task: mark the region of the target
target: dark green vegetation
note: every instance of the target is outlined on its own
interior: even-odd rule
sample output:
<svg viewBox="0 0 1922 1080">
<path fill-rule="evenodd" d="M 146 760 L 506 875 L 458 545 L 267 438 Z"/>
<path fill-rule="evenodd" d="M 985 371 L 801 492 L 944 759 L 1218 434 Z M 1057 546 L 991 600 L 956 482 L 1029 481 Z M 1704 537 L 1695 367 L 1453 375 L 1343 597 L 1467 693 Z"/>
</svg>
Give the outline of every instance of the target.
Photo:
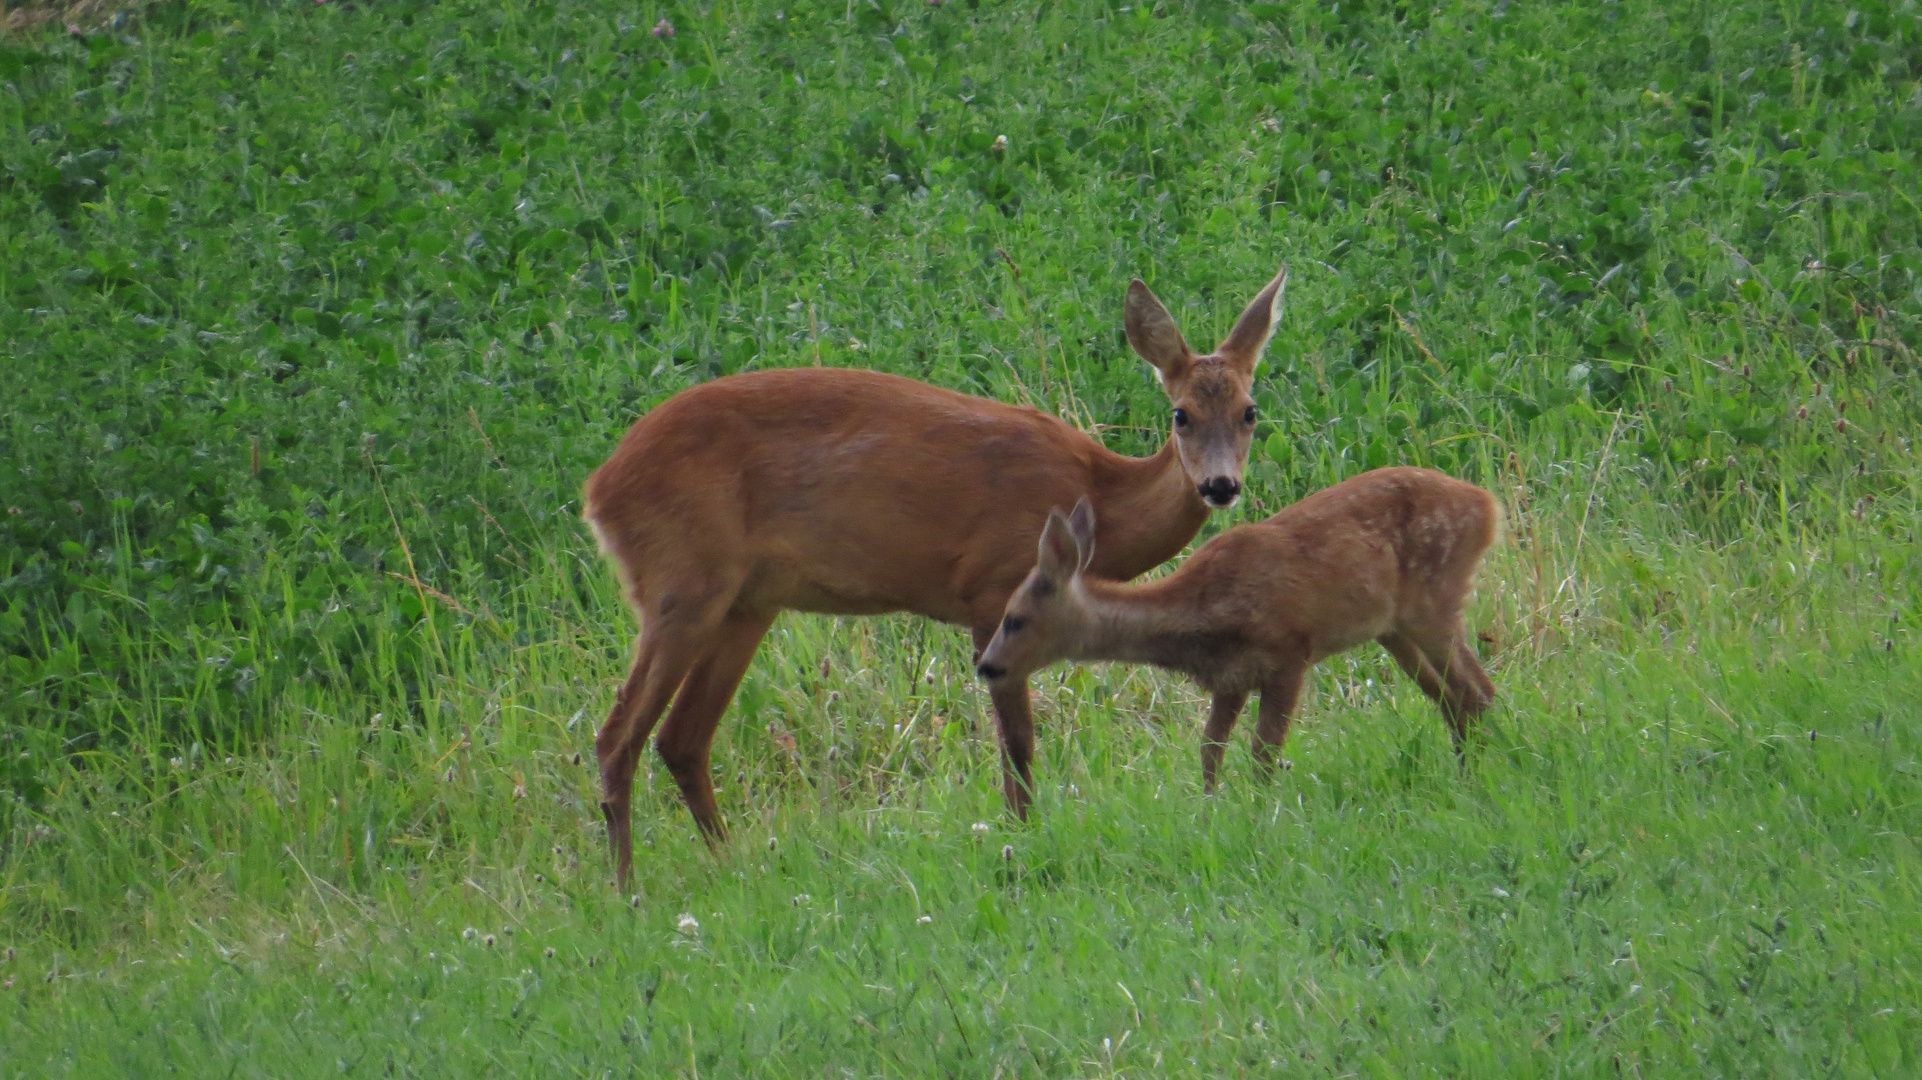
<svg viewBox="0 0 1922 1080">
<path fill-rule="evenodd" d="M 1210 1075 L 1912 1075 L 1922 1070 L 1919 667 L 1922 293 L 1922 6 L 1900 3 L 1115 4 L 1068 2 L 680 6 L 156 3 L 121 32 L 0 44 L 0 944 L 0 1072 L 313 1074 Z M 1136 453 L 1162 438 L 1167 408 L 1118 331 L 1126 278 L 1145 275 L 1204 346 L 1282 260 L 1293 266 L 1288 315 L 1264 367 L 1250 515 L 1372 464 L 1429 463 L 1497 489 L 1511 517 L 1475 615 L 1504 703 L 1472 771 L 1457 772 L 1428 704 L 1372 654 L 1329 667 L 1276 787 L 1249 787 L 1241 754 L 1220 799 L 1197 794 L 1195 694 L 1143 670 L 1061 670 L 1044 678 L 1040 813 L 1025 831 L 1003 825 L 985 709 L 958 633 L 905 620 L 783 619 L 749 677 L 715 752 L 737 848 L 710 861 L 667 791 L 640 806 L 639 899 L 607 894 L 589 745 L 632 629 L 575 518 L 578 485 L 634 415 L 691 382 L 762 365 L 860 364 L 1052 409 Z"/>
</svg>

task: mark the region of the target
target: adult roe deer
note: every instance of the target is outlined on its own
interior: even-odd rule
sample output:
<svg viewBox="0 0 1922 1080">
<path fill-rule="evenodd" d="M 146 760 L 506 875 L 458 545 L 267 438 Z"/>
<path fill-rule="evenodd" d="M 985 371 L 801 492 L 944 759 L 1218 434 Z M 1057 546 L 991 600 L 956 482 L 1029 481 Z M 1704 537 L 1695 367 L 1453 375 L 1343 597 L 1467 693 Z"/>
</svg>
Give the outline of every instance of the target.
<svg viewBox="0 0 1922 1080">
<path fill-rule="evenodd" d="M 1268 773 L 1283 742 L 1307 671 L 1320 660 L 1376 639 L 1442 710 L 1459 756 L 1471 723 L 1491 702 L 1495 690 L 1468 644 L 1462 612 L 1480 562 L 1499 532 L 1500 511 L 1494 497 L 1477 486 L 1425 469 L 1397 467 L 1373 470 L 1316 493 L 1262 522 L 1239 525 L 1210 540 L 1164 580 L 1131 586 L 1102 579 L 1094 509 L 1083 500 L 1069 517 L 1054 509 L 1043 529 L 1036 566 L 1010 601 L 1001 625 L 979 659 L 978 672 L 994 686 L 1025 683 L 1031 672 L 1061 659 L 1135 661 L 1186 673 L 1213 696 L 1202 752 L 1204 788 L 1212 793 L 1223 750 L 1251 691 L 1261 693 L 1254 753 L 1261 773 Z"/>
<path fill-rule="evenodd" d="M 1123 312 L 1128 342 L 1156 371 L 1174 407 L 1172 438 L 1150 458 L 1117 455 L 1055 416 L 875 372 L 839 369 L 770 370 L 724 377 L 682 392 L 641 417 L 585 486 L 585 517 L 619 571 L 642 624 L 635 661 L 596 740 L 610 843 L 622 888 L 631 873 L 631 793 L 640 751 L 664 711 L 657 747 L 701 831 L 712 844 L 726 837 L 709 776 L 710 746 L 720 719 L 765 632 L 783 608 L 842 615 L 908 611 L 972 629 L 977 654 L 994 632 L 1008 598 L 1033 566 L 1033 544 L 1052 508 L 1086 498 L 1104 514 L 1098 572 L 1116 579 L 1132 578 L 1177 554 L 1198 531 L 1210 509 L 1237 500 L 1256 416 L 1250 393 L 1254 371 L 1280 314 L 1286 267 L 1251 302 L 1213 355 L 1195 355 L 1165 308 L 1141 280 L 1131 282 Z M 1034 735 L 1026 685 L 1010 679 L 990 690 L 1002 743 L 1005 799 L 1016 816 L 1026 816 Z"/>
</svg>

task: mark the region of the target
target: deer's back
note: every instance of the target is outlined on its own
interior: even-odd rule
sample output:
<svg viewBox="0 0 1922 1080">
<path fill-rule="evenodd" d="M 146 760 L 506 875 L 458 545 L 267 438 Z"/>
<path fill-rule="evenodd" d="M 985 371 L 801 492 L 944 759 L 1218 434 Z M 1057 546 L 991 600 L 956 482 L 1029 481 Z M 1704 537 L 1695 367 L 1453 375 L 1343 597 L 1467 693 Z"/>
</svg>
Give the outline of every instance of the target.
<svg viewBox="0 0 1922 1080">
<path fill-rule="evenodd" d="M 1069 505 L 1088 491 L 1093 458 L 1106 450 L 1061 421 L 1036 410 L 968 396 L 882 373 L 840 369 L 792 369 L 730 376 L 684 391 L 641 418 L 586 486 L 586 516 L 641 590 L 652 576 L 697 574 L 740 575 L 741 605 L 855 614 L 904 609 L 955 622 L 970 621 L 969 601 L 985 589 L 1014 587 L 1034 561 L 1034 544 L 1051 506 Z"/>
</svg>

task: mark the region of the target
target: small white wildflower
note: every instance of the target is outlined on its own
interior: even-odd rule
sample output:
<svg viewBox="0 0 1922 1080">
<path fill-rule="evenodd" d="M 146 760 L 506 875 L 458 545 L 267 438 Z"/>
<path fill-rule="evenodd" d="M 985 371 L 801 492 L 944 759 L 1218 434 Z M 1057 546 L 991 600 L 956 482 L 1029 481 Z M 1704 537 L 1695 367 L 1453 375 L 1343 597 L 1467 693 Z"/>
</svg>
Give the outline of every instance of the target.
<svg viewBox="0 0 1922 1080">
<path fill-rule="evenodd" d="M 931 915 L 923 915 L 916 919 L 917 925 L 922 925 L 931 924 L 933 920 Z"/>
<path fill-rule="evenodd" d="M 977 835 L 984 835 L 990 832 L 992 827 L 989 823 L 983 822 L 977 822 L 972 825 L 972 831 Z"/>
<path fill-rule="evenodd" d="M 1008 150 L 1009 144 L 1008 138 L 1004 133 L 996 137 L 992 144 L 991 149 L 995 154 L 1003 154 Z"/>
<path fill-rule="evenodd" d="M 811 901 L 811 896 L 805 893 L 801 893 L 793 896 L 792 903 L 796 907 L 807 903 Z"/>
<path fill-rule="evenodd" d="M 1500 898 L 1508 898 L 1511 894 L 1503 888 L 1497 886 L 1492 889 L 1493 895 Z"/>
<path fill-rule="evenodd" d="M 478 932 L 476 928 L 469 926 L 464 929 L 461 935 L 464 940 L 473 940 L 478 936 Z"/>
<path fill-rule="evenodd" d="M 682 913 L 677 919 L 677 928 L 680 933 L 690 936 L 698 935 L 700 928 L 698 920 L 690 913 Z"/>
</svg>

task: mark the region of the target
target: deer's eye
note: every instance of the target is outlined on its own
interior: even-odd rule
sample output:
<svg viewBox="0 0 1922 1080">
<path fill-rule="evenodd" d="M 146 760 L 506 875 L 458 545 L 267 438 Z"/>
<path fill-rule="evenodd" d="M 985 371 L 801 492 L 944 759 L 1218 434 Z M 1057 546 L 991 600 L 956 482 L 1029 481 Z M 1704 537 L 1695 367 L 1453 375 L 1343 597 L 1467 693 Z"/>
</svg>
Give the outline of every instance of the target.
<svg viewBox="0 0 1922 1080">
<path fill-rule="evenodd" d="M 1003 622 L 1002 627 L 1004 633 L 1012 634 L 1021 630 L 1025 624 L 1025 620 L 1017 616 L 1010 615 L 1005 617 Z"/>
<path fill-rule="evenodd" d="M 1257 409 L 1255 405 L 1251 405 L 1246 408 L 1243 418 L 1245 424 L 1251 425 L 1255 423 L 1257 418 Z"/>
<path fill-rule="evenodd" d="M 1173 411 L 1174 422 L 1177 428 L 1185 428 L 1189 422 L 1189 418 L 1185 409 L 1178 408 Z"/>
</svg>

